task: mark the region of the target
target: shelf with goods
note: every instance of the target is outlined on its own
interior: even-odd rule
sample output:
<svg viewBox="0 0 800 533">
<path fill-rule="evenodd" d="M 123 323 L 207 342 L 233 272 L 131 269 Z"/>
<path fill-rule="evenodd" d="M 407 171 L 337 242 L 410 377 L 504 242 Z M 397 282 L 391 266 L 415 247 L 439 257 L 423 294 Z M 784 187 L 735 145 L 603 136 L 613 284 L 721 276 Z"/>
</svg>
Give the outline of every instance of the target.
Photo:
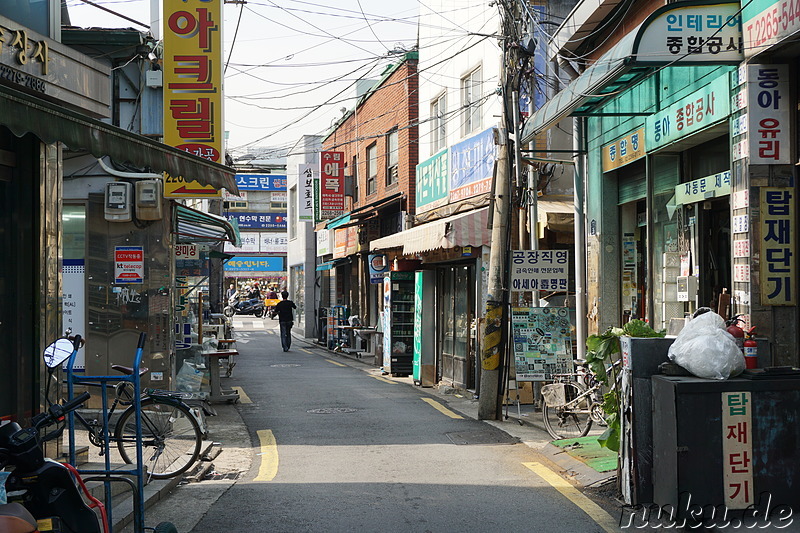
<svg viewBox="0 0 800 533">
<path fill-rule="evenodd" d="M 390 298 L 391 322 L 389 329 L 389 338 L 385 340 L 385 349 L 388 348 L 389 356 L 385 361 L 389 365 L 388 371 L 393 375 L 410 375 L 412 371 L 414 336 L 414 272 L 396 272 L 392 271 L 387 276 L 387 281 L 391 286 Z"/>
</svg>

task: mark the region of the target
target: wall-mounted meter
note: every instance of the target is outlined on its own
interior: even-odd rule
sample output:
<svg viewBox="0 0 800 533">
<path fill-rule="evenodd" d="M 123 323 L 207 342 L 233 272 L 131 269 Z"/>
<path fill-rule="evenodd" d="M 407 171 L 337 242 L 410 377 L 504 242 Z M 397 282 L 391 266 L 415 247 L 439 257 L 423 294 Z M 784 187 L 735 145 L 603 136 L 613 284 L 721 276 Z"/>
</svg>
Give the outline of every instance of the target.
<svg viewBox="0 0 800 533">
<path fill-rule="evenodd" d="M 677 301 L 693 301 L 696 299 L 698 290 L 697 279 L 695 276 L 677 276 Z"/>
<path fill-rule="evenodd" d="M 145 180 L 137 181 L 135 187 L 136 196 L 135 201 L 136 211 L 136 217 L 141 220 L 160 220 L 162 217 L 162 181 L 158 179 L 153 180 Z"/>
<path fill-rule="evenodd" d="M 104 212 L 106 221 L 121 222 L 130 222 L 132 219 L 132 199 L 133 193 L 131 184 L 126 182 L 110 182 L 105 184 L 105 193 Z"/>
</svg>

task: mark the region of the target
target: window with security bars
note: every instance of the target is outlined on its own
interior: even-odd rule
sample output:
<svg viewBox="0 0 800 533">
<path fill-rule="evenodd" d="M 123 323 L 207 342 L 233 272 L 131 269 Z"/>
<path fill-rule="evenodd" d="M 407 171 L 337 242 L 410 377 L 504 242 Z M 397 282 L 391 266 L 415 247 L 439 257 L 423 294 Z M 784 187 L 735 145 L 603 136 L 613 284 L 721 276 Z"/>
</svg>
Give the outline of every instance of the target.
<svg viewBox="0 0 800 533">
<path fill-rule="evenodd" d="M 474 132 L 481 128 L 481 98 L 482 76 L 482 70 L 480 66 L 461 79 L 461 94 L 463 114 L 462 115 L 462 137 Z"/>
<path fill-rule="evenodd" d="M 386 186 L 393 185 L 399 181 L 398 162 L 398 145 L 399 135 L 397 127 L 396 127 L 389 131 L 386 137 Z"/>
<path fill-rule="evenodd" d="M 446 93 L 443 93 L 431 103 L 431 132 L 432 154 L 434 154 L 446 146 L 446 123 L 445 119 L 446 107 Z"/>
<path fill-rule="evenodd" d="M 367 173 L 366 188 L 367 186 L 366 195 L 368 196 L 377 192 L 377 176 L 378 172 L 377 149 L 377 143 L 373 143 L 366 149 L 367 165 Z"/>
</svg>

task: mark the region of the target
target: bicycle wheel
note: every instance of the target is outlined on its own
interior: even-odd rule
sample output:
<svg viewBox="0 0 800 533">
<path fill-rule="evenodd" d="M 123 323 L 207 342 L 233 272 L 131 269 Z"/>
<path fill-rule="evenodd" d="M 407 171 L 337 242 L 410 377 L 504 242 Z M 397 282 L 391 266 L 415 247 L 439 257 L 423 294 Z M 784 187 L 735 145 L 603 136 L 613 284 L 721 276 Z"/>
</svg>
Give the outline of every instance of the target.
<svg viewBox="0 0 800 533">
<path fill-rule="evenodd" d="M 544 424 L 549 434 L 555 439 L 567 439 L 585 436 L 590 430 L 592 423 L 589 408 L 589 394 L 574 402 L 574 400 L 584 392 L 583 388 L 572 382 L 565 382 L 564 387 L 566 405 L 559 407 L 550 407 L 543 403 L 542 411 Z"/>
<path fill-rule="evenodd" d="M 143 462 L 149 475 L 156 479 L 166 479 L 182 474 L 192 466 L 199 457 L 202 439 L 202 433 L 196 420 L 187 407 L 181 404 L 175 405 L 150 397 L 142 400 L 142 434 Z M 120 454 L 125 462 L 131 464 L 136 460 L 136 431 L 134 406 L 130 405 L 121 415 L 115 429 L 115 436 Z"/>
</svg>

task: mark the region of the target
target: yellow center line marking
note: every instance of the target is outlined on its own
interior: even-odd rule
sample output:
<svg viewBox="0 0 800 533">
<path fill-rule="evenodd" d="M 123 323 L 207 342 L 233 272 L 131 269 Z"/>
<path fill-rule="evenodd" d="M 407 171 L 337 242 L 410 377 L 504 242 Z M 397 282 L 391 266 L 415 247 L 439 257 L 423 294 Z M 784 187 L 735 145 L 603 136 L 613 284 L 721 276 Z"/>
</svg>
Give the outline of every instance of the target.
<svg viewBox="0 0 800 533">
<path fill-rule="evenodd" d="M 233 386 L 232 389 L 238 391 L 239 395 L 239 402 L 243 404 L 251 404 L 253 403 L 251 399 L 249 397 L 244 391 L 242 387 L 238 386 Z"/>
<path fill-rule="evenodd" d="M 276 440 L 271 430 L 258 430 L 257 432 L 260 442 L 260 455 L 261 462 L 258 473 L 254 481 L 272 481 L 277 474 L 279 460 Z"/>
<path fill-rule="evenodd" d="M 332 364 L 343 367 L 346 367 L 347 365 L 333 361 L 329 359 L 324 359 L 327 361 Z"/>
<path fill-rule="evenodd" d="M 394 384 L 398 384 L 398 383 L 394 381 L 380 376 L 373 375 L 370 377 L 372 377 L 383 382 L 388 383 Z"/>
<path fill-rule="evenodd" d="M 605 531 L 609 533 L 616 533 L 620 530 L 616 520 L 604 510 L 563 478 L 548 468 L 538 462 L 521 463 L 531 470 L 557 490 L 564 496 L 583 511 L 591 518 Z"/>
<path fill-rule="evenodd" d="M 455 419 L 463 419 L 462 416 L 447 408 L 440 403 L 430 398 L 421 398 L 421 400 L 427 403 L 437 410 L 449 417 Z"/>
<path fill-rule="evenodd" d="M 312 354 L 312 352 L 305 349 L 303 349 L 301 348 L 300 350 L 305 353 L 310 354 Z"/>
</svg>

